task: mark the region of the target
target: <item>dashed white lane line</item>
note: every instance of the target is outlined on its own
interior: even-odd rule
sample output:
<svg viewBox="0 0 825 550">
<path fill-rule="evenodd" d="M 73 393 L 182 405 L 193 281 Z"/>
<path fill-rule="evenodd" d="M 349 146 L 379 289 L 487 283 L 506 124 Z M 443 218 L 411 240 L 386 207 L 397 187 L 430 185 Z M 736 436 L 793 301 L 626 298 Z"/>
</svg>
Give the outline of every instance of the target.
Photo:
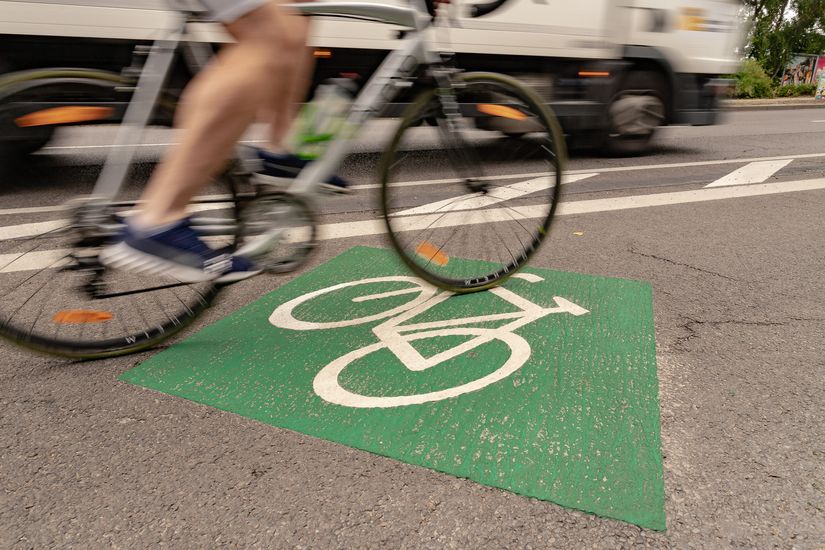
<svg viewBox="0 0 825 550">
<path fill-rule="evenodd" d="M 724 176 L 704 187 L 716 187 L 762 183 L 766 181 L 777 172 L 792 162 L 794 159 L 783 159 L 785 160 L 763 161 L 750 163 Z"/>
<path fill-rule="evenodd" d="M 668 193 L 663 193 L 560 203 L 555 214 L 560 216 L 624 210 L 660 206 L 665 206 L 735 198 L 751 197 L 791 192 L 825 189 L 825 178 L 754 185 L 742 187 L 725 187 Z M 398 224 L 402 230 L 413 230 L 427 227 L 436 222 L 441 227 L 487 223 L 494 221 L 509 221 L 515 218 L 538 218 L 546 214 L 546 206 L 526 206 L 513 208 L 488 209 L 483 211 L 483 215 L 479 213 L 458 212 L 446 214 L 430 214 L 402 219 L 404 225 Z M 380 234 L 387 231 L 381 219 L 320 225 L 320 239 L 347 238 Z"/>
<path fill-rule="evenodd" d="M 449 211 L 465 211 L 480 208 L 488 207 L 501 202 L 514 199 L 547 189 L 555 186 L 549 175 L 529 179 L 512 184 L 496 187 L 487 194 L 474 193 L 430 203 L 406 210 L 396 212 L 393 216 L 405 216 L 435 213 L 443 213 Z M 585 179 L 598 175 L 599 174 L 583 174 L 563 177 L 563 182 L 568 183 Z"/>
<path fill-rule="evenodd" d="M 560 204 L 556 212 L 559 216 L 605 212 L 660 206 L 668 206 L 726 199 L 762 196 L 775 194 L 825 189 L 825 178 L 815 179 L 701 189 L 688 191 L 578 201 Z M 481 213 L 454 212 L 446 214 L 428 214 L 403 218 L 399 230 L 413 230 L 431 226 L 435 223 L 440 227 L 466 225 L 542 217 L 546 211 L 546 206 L 523 206 L 525 207 L 487 209 Z M 48 250 L 23 255 L 14 253 L 0 255 L 0 273 L 56 267 L 56 263 L 70 251 L 66 250 Z M 385 233 L 386 229 L 382 219 L 324 224 L 319 227 L 319 239 L 324 240 L 358 237 Z"/>
</svg>

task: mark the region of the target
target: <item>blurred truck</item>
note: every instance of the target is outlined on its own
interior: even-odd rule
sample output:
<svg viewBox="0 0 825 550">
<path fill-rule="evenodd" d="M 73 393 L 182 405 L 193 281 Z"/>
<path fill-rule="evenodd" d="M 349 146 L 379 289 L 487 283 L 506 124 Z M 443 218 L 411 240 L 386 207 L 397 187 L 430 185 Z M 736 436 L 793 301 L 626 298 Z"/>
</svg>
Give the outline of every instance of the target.
<svg viewBox="0 0 825 550">
<path fill-rule="evenodd" d="M 572 145 L 596 146 L 615 154 L 635 154 L 645 152 L 657 127 L 667 124 L 707 125 L 719 121 L 719 99 L 730 82 L 720 77 L 737 71 L 744 36 L 742 6 L 738 0 L 510 0 L 487 18 L 468 18 L 469 4 L 454 0 L 439 9 L 446 10 L 445 25 L 432 29 L 434 41 L 445 51 L 454 53 L 458 65 L 468 70 L 491 70 L 515 75 L 533 86 L 556 113 Z M 128 101 L 135 70 L 142 52 L 172 24 L 167 2 L 160 0 L 91 0 L 69 2 L 61 0 L 0 0 L 0 155 L 18 155 L 35 151 L 48 141 L 55 129 L 63 125 L 116 122 Z M 311 43 L 317 59 L 315 83 L 333 75 L 354 74 L 366 77 L 376 68 L 402 30 L 374 22 L 324 18 L 315 22 Z M 190 39 L 216 44 L 229 40 L 220 26 L 208 21 L 190 25 Z M 170 76 L 168 102 L 172 102 L 191 75 L 182 61 Z M 403 106 L 403 99 L 387 108 L 386 116 L 397 114 Z M 515 136 L 526 130 L 512 125 L 500 130 Z M 170 109 L 164 109 L 157 122 L 168 125 Z"/>
</svg>

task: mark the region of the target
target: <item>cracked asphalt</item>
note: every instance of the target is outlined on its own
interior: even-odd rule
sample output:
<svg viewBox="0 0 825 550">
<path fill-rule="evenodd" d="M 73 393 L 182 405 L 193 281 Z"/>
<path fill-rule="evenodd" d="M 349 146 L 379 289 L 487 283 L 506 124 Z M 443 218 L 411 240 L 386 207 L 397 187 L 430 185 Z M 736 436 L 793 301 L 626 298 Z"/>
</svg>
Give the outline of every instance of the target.
<svg viewBox="0 0 825 550">
<path fill-rule="evenodd" d="M 559 216 L 534 265 L 560 270 L 649 281 L 653 287 L 665 475 L 667 531 L 656 532 L 570 510 L 259 423 L 193 403 L 118 382 L 116 377 L 155 352 L 78 364 L 37 356 L 3 344 L 0 362 L 0 548 L 103 547 L 128 548 L 380 548 L 825 548 L 825 246 L 823 240 L 825 189 L 813 190 Z M 825 138 L 820 110 L 739 111 L 718 127 L 663 129 L 653 155 L 630 159 L 603 159 L 585 152 L 575 153 L 568 169 L 599 173 L 566 188 L 566 202 L 697 190 L 755 159 L 803 154 L 766 181 L 773 184 L 825 177 L 825 155 Z M 6 176 L 2 190 L 5 208 L 59 203 L 81 176 L 95 173 L 100 150 L 69 148 L 98 143 L 104 129 L 67 135 L 25 168 L 25 178 Z M 197 326 L 215 321 L 301 273 L 277 278 L 258 278 L 231 288 Z M 324 215 L 345 220 L 372 215 L 376 190 L 364 188 L 354 197 L 331 202 Z M 356 244 L 386 246 L 382 236 L 325 241 L 307 270 Z M 358 184 L 369 184 L 369 143 L 345 170 Z"/>
</svg>

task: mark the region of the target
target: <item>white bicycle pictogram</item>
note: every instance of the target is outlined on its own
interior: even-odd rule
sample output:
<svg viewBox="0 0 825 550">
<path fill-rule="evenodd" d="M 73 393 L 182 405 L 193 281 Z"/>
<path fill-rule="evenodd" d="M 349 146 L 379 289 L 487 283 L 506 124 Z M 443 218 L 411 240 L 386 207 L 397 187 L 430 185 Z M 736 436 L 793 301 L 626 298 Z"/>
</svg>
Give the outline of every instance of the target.
<svg viewBox="0 0 825 550">
<path fill-rule="evenodd" d="M 294 330 L 322 330 L 353 326 L 388 319 L 372 329 L 379 341 L 352 351 L 334 360 L 323 368 L 314 378 L 313 389 L 318 396 L 330 403 L 357 408 L 390 408 L 444 400 L 481 389 L 511 375 L 524 365 L 531 356 L 531 345 L 514 331 L 547 315 L 563 313 L 580 316 L 590 312 L 562 297 L 554 296 L 555 305 L 551 307 L 540 306 L 506 288 L 496 287 L 487 291 L 517 307 L 518 311 L 419 323 L 403 324 L 453 296 L 451 292 L 441 292 L 413 277 L 401 276 L 387 276 L 346 282 L 302 295 L 281 305 L 271 315 L 268 321 L 276 327 Z M 424 371 L 494 340 L 500 340 L 510 348 L 510 356 L 502 366 L 482 377 L 454 387 L 418 394 L 391 396 L 371 396 L 354 393 L 342 387 L 339 381 L 339 374 L 354 361 L 385 348 L 394 354 L 408 370 L 415 372 Z M 301 321 L 293 313 L 297 307 L 319 296 L 351 287 L 389 282 L 410 284 L 408 288 L 360 296 L 352 299 L 354 304 L 410 294 L 414 297 L 411 301 L 379 313 L 357 318 L 328 322 Z M 474 337 L 465 342 L 429 357 L 422 356 L 411 343 L 423 339 L 455 335 Z M 519 273 L 512 276 L 533 283 L 542 282 L 543 278 L 533 274 Z M 496 328 L 466 326 L 505 320 L 512 320 Z"/>
</svg>

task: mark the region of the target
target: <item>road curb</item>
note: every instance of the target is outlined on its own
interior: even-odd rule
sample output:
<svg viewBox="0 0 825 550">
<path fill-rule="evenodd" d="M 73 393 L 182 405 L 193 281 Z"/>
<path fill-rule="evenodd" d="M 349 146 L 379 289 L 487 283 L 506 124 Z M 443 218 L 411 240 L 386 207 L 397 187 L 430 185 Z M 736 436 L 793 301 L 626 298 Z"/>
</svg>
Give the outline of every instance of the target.
<svg viewBox="0 0 825 550">
<path fill-rule="evenodd" d="M 748 103 L 722 102 L 721 107 L 730 111 L 748 111 L 771 110 L 813 109 L 825 109 L 825 102 L 814 103 L 814 102 L 795 103 L 791 102 L 785 103 L 770 103 L 766 104 Z"/>
</svg>

